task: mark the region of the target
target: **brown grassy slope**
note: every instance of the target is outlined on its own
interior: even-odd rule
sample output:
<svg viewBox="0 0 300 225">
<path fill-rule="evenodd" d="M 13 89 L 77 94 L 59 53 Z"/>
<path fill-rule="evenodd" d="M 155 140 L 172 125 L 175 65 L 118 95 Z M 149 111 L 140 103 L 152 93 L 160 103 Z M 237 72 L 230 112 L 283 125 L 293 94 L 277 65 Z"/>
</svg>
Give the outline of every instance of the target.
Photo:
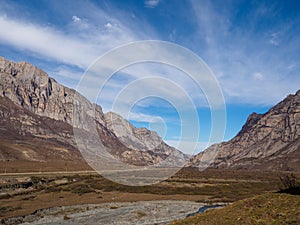
<svg viewBox="0 0 300 225">
<path fill-rule="evenodd" d="M 80 155 L 80 153 L 75 151 L 71 147 L 58 144 L 53 141 L 45 139 L 23 138 L 23 140 L 10 140 L 0 139 L 0 154 L 6 158 L 6 160 L 2 160 L 0 157 L 0 174 L 5 173 L 41 172 L 66 171 L 73 171 L 92 170 Z M 25 152 L 28 158 L 23 157 Z"/>
<path fill-rule="evenodd" d="M 252 224 L 275 224 L 281 225 L 284 224 L 300 224 L 300 196 L 286 194 L 272 193 L 268 193 L 251 198 L 238 201 L 233 203 L 233 204 L 220 209 L 213 209 L 199 215 L 179 221 L 173 222 L 172 225 L 204 225 L 208 224 L 212 225 L 229 224 L 227 225 L 240 224 Z"/>
</svg>

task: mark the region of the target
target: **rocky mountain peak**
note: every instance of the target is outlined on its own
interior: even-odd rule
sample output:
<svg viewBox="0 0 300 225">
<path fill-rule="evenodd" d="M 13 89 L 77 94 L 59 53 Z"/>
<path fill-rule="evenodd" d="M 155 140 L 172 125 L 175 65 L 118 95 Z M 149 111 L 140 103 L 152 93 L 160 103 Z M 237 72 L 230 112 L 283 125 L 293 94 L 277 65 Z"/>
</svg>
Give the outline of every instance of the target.
<svg viewBox="0 0 300 225">
<path fill-rule="evenodd" d="M 268 169 L 286 169 L 281 166 L 286 166 L 288 162 L 283 163 L 281 160 L 289 154 L 296 154 L 300 153 L 300 90 L 293 94 L 288 96 L 264 114 L 260 114 L 252 113 L 248 118 L 245 124 L 237 135 L 229 141 L 214 146 L 197 155 L 192 161 L 194 165 L 200 162 L 203 156 L 211 151 L 217 151 L 218 153 L 212 166 L 217 167 L 234 167 L 251 168 L 268 167 Z M 295 169 L 295 159 L 293 159 L 293 163 L 288 167 L 292 167 L 289 169 Z M 280 161 L 276 163 L 270 164 L 275 159 Z M 299 164 L 300 160 L 300 159 L 296 160 Z"/>
<path fill-rule="evenodd" d="M 145 128 L 137 128 L 132 125 L 126 120 L 124 118 L 117 114 L 112 112 L 109 112 L 105 114 L 105 121 L 107 125 L 108 129 L 115 133 L 116 135 L 126 146 L 136 150 L 150 151 L 154 151 L 158 146 L 162 145 L 163 141 L 158 135 L 155 131 L 151 131 Z"/>
<path fill-rule="evenodd" d="M 46 72 L 26 62 L 21 62 L 17 63 L 7 60 L 2 57 L 0 60 L 0 96 L 9 98 L 16 104 L 21 106 L 41 116 L 49 117 L 53 119 L 58 120 L 72 124 L 73 116 L 73 103 L 75 91 L 64 86 L 56 82 L 53 78 L 49 78 Z M 89 102 L 87 99 L 80 95 L 76 95 L 81 104 L 85 109 L 84 114 L 89 114 L 91 117 L 95 111 L 95 119 L 102 124 L 104 123 L 103 117 L 104 117 L 102 110 L 100 106 L 96 106 Z M 86 118 L 83 114 L 81 117 Z"/>
<path fill-rule="evenodd" d="M 243 126 L 241 130 L 238 134 L 239 135 L 241 135 L 248 132 L 263 116 L 263 114 L 258 114 L 254 112 L 253 113 L 249 115 L 246 122 Z"/>
<path fill-rule="evenodd" d="M 15 63 L 2 58 L 0 61 L 0 78 L 1 82 L 0 87 L 0 96 L 7 97 L 12 100 L 15 104 L 20 105 L 31 111 L 40 115 L 47 116 L 54 119 L 66 121 L 70 123 L 71 121 L 71 110 L 67 105 L 72 103 L 72 98 L 74 91 L 64 87 L 56 82 L 54 79 L 48 77 L 46 73 L 40 69 L 26 62 Z"/>
<path fill-rule="evenodd" d="M 37 84 L 41 85 L 45 85 L 48 81 L 49 77 L 48 76 L 45 72 L 29 63 L 25 62 L 21 62 L 15 63 L 6 59 L 2 57 L 0 59 L 0 72 L 8 74 L 23 81 L 29 81 L 34 80 Z"/>
</svg>

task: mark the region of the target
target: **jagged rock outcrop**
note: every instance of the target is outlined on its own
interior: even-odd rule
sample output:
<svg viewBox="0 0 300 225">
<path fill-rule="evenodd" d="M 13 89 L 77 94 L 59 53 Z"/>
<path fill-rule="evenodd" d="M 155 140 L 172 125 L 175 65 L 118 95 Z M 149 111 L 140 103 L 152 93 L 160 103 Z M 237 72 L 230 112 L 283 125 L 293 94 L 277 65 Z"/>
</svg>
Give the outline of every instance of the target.
<svg viewBox="0 0 300 225">
<path fill-rule="evenodd" d="M 168 157 L 169 164 L 178 165 L 182 165 L 189 157 L 173 147 L 171 147 L 164 142 L 158 135 L 155 131 L 152 131 L 145 128 L 136 128 L 121 116 L 117 114 L 112 112 L 105 113 L 105 120 L 107 128 L 114 133 L 123 144 L 129 148 L 137 151 L 137 150 L 145 152 L 152 152 L 158 155 L 160 159 L 155 162 L 158 163 L 164 160 Z M 127 152 L 125 153 L 129 156 L 132 153 Z"/>
<path fill-rule="evenodd" d="M 24 62 L 15 63 L 0 57 L 0 115 L 3 119 L 0 122 L 0 126 L 1 130 L 10 130 L 11 136 L 17 139 L 28 138 L 39 138 L 45 140 L 51 140 L 58 145 L 65 143 L 69 146 L 65 149 L 77 149 L 76 141 L 73 134 L 73 128 L 80 131 L 85 136 L 84 132 L 89 130 L 91 122 L 95 124 L 96 129 L 103 145 L 108 152 L 125 162 L 136 165 L 151 165 L 159 163 L 175 152 L 176 160 L 181 160 L 184 155 L 177 150 L 165 144 L 157 134 L 144 128 L 138 129 L 134 128 L 131 124 L 119 116 L 119 119 L 131 129 L 121 130 L 129 134 L 121 133 L 119 129 L 112 129 L 119 124 L 114 125 L 103 112 L 101 107 L 90 102 L 84 97 L 73 90 L 61 85 L 51 78 L 43 71 L 36 67 L 28 63 Z M 5 132 L 0 132 L 1 139 L 7 139 Z M 34 154 L 37 160 L 41 159 L 37 150 Z M 7 160 L 3 155 L 2 160 Z M 5 107 L 8 103 L 11 107 Z M 53 122 L 43 123 L 49 120 Z M 15 114 L 16 110 L 20 112 Z M 75 106 L 77 110 L 73 110 Z M 0 154 L 2 150 L 0 147 Z"/>
<path fill-rule="evenodd" d="M 108 129 L 115 133 L 119 140 L 123 143 L 128 147 L 132 149 L 146 151 L 155 151 L 153 152 L 161 151 L 161 152 L 169 155 L 175 149 L 165 144 L 155 131 L 152 131 L 145 128 L 136 128 L 121 116 L 113 112 L 105 113 L 105 120 Z"/>
<path fill-rule="evenodd" d="M 0 96 L 9 98 L 16 104 L 21 106 L 39 115 L 66 122 L 72 125 L 73 117 L 73 99 L 75 91 L 64 86 L 58 83 L 52 78 L 48 77 L 46 73 L 40 69 L 26 62 L 15 63 L 7 60 L 0 56 Z M 82 96 L 76 95 L 81 104 L 86 110 L 81 112 L 93 116 L 94 110 L 95 107 L 95 119 L 103 124 L 104 120 L 104 115 L 100 106 L 95 106 Z"/>
<path fill-rule="evenodd" d="M 260 169 L 291 170 L 300 170 L 300 89 L 296 94 L 287 96 L 285 99 L 273 107 L 266 114 L 258 114 L 254 113 L 250 115 L 241 130 L 234 138 L 227 142 L 213 145 L 192 159 L 190 165 L 196 166 L 200 164 L 206 165 L 204 160 L 200 160 L 210 153 L 216 150 L 217 154 L 211 166 L 216 167 L 229 168 L 245 168 L 249 169 L 254 168 Z M 209 157 L 205 160 L 208 161 Z"/>
</svg>

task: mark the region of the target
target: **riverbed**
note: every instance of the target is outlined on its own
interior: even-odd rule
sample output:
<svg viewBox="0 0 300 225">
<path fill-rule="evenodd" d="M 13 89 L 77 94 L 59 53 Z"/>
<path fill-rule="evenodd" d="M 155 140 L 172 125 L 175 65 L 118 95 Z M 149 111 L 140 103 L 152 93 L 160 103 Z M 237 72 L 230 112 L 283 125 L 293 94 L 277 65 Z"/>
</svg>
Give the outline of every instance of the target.
<svg viewBox="0 0 300 225">
<path fill-rule="evenodd" d="M 109 225 L 138 225 L 167 224 L 175 220 L 183 219 L 192 214 L 199 211 L 202 208 L 207 204 L 190 201 L 158 200 L 160 201 L 119 202 L 115 203 L 92 204 L 86 205 L 82 205 L 62 207 L 57 207 L 40 210 L 30 215 L 5 221 L 5 224 L 42 225 L 72 225 L 76 224 L 85 225 L 83 224 L 94 225 L 102 224 Z"/>
</svg>

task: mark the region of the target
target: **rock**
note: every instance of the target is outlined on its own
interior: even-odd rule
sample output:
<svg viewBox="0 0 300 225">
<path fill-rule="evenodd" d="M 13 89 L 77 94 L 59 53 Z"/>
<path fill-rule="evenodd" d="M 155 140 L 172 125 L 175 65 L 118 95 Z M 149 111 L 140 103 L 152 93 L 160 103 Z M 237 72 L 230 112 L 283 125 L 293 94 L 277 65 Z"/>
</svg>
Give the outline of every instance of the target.
<svg viewBox="0 0 300 225">
<path fill-rule="evenodd" d="M 156 201 L 123 202 L 117 202 L 97 204 L 81 205 L 68 206 L 48 208 L 35 211 L 33 214 L 20 217 L 14 217 L 6 219 L 3 219 L 3 224 L 7 225 L 16 224 L 31 224 L 35 225 L 44 224 L 54 225 L 59 224 L 65 225 L 78 224 L 94 224 L 117 225 L 121 225 L 158 224 L 168 224 L 175 220 L 182 219 L 198 211 L 202 207 L 206 204 L 189 201 L 169 200 L 158 200 Z"/>
<path fill-rule="evenodd" d="M 105 114 L 105 121 L 107 125 L 108 129 L 114 132 L 121 142 L 123 142 L 126 146 L 136 150 L 149 151 L 154 151 L 158 146 L 163 145 L 163 141 L 158 135 L 155 131 L 151 131 L 145 128 L 136 128 L 118 114 L 111 112 Z M 166 147 L 164 152 L 169 154 L 172 151 L 170 147 L 166 145 L 163 146 Z"/>
<path fill-rule="evenodd" d="M 166 158 L 173 154 L 175 161 L 181 161 L 186 158 L 182 153 L 164 143 L 162 139 L 154 131 L 150 131 L 145 128 L 135 128 L 127 121 L 117 114 L 111 113 L 104 115 L 101 106 L 91 103 L 83 96 L 73 90 L 63 86 L 50 77 L 42 70 L 28 63 L 24 62 L 15 63 L 0 57 L 0 97 L 2 97 L 0 103 L 12 105 L 8 100 L 12 101 L 17 107 L 11 106 L 9 110 L 0 110 L 0 118 L 7 118 L 6 122 L 1 120 L 0 125 L 7 127 L 13 136 L 32 136 L 42 138 L 51 138 L 60 143 L 67 143 L 73 148 L 77 148 L 76 142 L 73 135 L 73 129 L 84 130 L 89 131 L 91 123 L 95 124 L 98 133 L 101 139 L 102 144 L 106 147 L 109 152 L 122 161 L 136 165 L 152 165 L 161 162 Z M 44 125 L 43 120 L 52 119 L 52 124 L 57 124 L 54 130 L 51 124 Z M 16 115 L 11 110 L 20 111 Z M 14 128 L 8 127 L 12 124 L 16 124 Z M 6 134 L 2 133 L 2 137 L 5 138 Z M 113 124 L 112 118 L 116 119 Z M 64 132 L 67 128 L 67 133 Z"/>
<path fill-rule="evenodd" d="M 204 162 L 203 157 L 213 151 L 217 151 L 217 154 L 211 166 L 218 168 L 233 168 L 256 169 L 281 170 L 300 170 L 300 157 L 294 158 L 296 154 L 298 157 L 300 154 L 300 90 L 294 95 L 289 95 L 282 101 L 273 107 L 265 114 L 258 114 L 254 113 L 250 115 L 239 133 L 232 139 L 230 141 L 211 146 L 203 152 L 194 157 L 188 165 L 196 166 Z"/>
<path fill-rule="evenodd" d="M 155 131 L 152 131 L 145 128 L 136 128 L 121 116 L 113 112 L 105 113 L 105 121 L 108 129 L 112 131 L 124 145 L 131 149 L 146 152 L 152 152 L 158 155 L 161 159 L 155 162 L 157 163 L 165 159 L 170 156 L 173 157 L 174 165 L 178 163 L 183 163 L 188 157 L 176 149 L 166 144 L 158 135 Z M 148 155 L 149 156 L 144 156 L 146 161 L 156 160 L 152 156 Z M 126 152 L 127 157 L 133 153 Z"/>
</svg>

